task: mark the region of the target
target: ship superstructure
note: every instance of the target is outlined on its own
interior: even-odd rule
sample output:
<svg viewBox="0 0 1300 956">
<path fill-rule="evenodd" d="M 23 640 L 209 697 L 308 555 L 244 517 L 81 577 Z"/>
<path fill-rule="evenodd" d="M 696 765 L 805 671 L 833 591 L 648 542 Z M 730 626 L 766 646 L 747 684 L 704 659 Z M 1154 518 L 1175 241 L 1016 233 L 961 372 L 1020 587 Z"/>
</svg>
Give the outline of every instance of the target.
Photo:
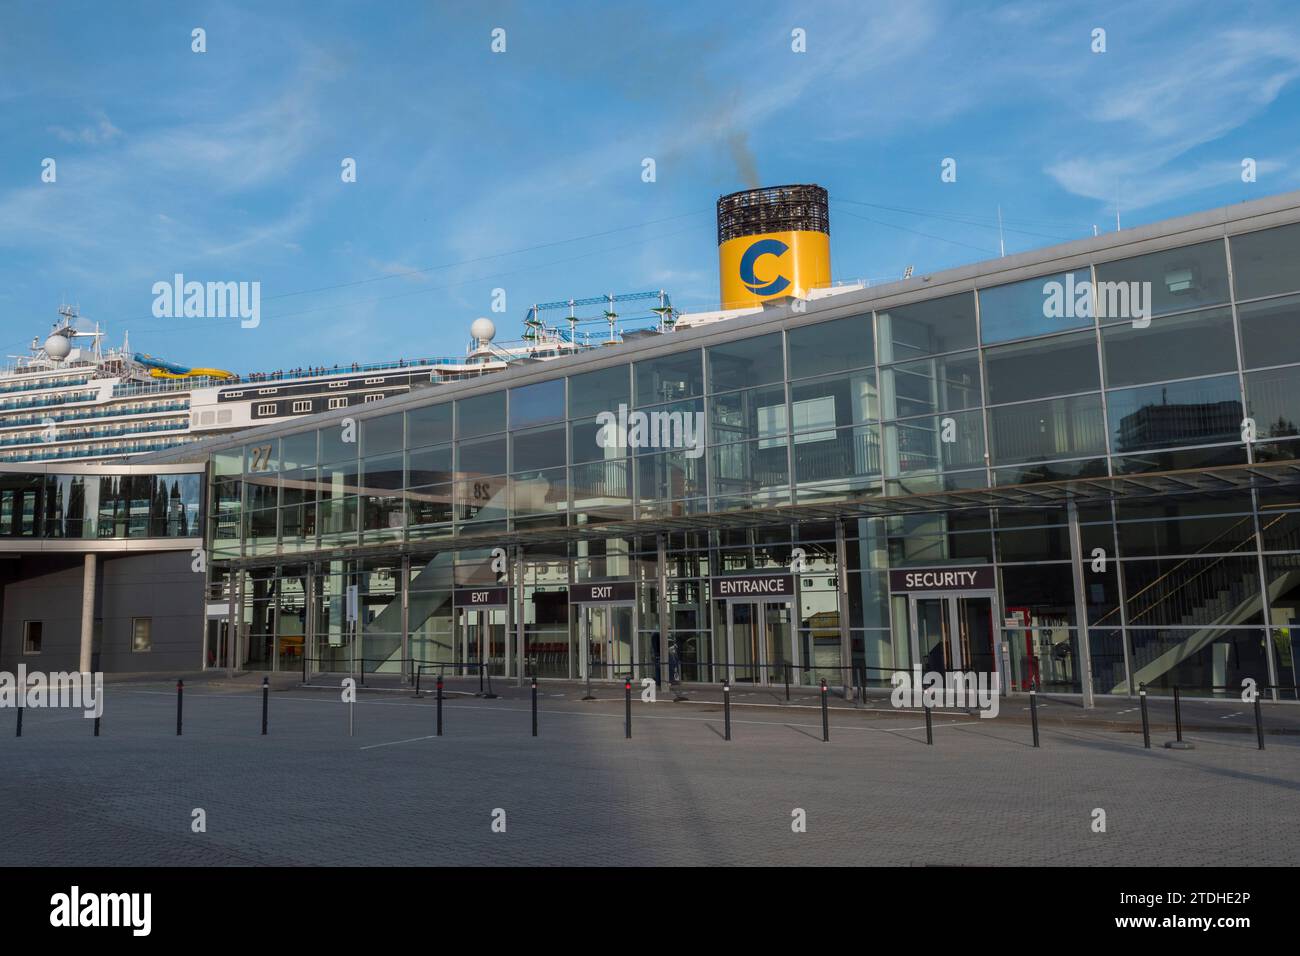
<svg viewBox="0 0 1300 956">
<path fill-rule="evenodd" d="M 497 342 L 495 323 L 483 317 L 474 321 L 465 355 L 456 357 L 415 357 L 380 363 L 300 367 L 239 375 L 222 369 L 184 366 L 132 349 L 126 337 L 119 348 L 104 345 L 106 333 L 80 315 L 77 308 L 65 305 L 47 338 L 33 340 L 28 356 L 12 356 L 12 364 L 0 371 L 0 463 L 121 460 L 222 433 L 322 411 L 371 403 L 418 388 L 488 374 L 519 362 L 549 360 L 621 340 L 624 335 L 671 331 L 677 318 L 665 292 L 603 296 L 536 305 L 529 309 L 520 340 Z M 594 304 L 603 308 L 594 316 L 582 311 Z"/>
</svg>

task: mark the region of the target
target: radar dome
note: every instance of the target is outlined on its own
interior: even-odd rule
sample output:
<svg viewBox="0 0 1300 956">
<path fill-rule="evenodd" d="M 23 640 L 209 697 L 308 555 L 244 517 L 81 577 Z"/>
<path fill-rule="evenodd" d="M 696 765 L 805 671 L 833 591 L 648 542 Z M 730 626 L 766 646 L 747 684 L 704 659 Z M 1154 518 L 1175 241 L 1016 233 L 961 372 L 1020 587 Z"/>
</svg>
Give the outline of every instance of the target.
<svg viewBox="0 0 1300 956">
<path fill-rule="evenodd" d="M 48 357 L 55 360 L 61 360 L 67 358 L 71 350 L 71 341 L 68 337 L 63 335 L 53 334 L 48 337 L 44 344 L 44 349 Z"/>
<path fill-rule="evenodd" d="M 475 319 L 471 326 L 471 336 L 476 340 L 480 342 L 488 342 L 492 340 L 496 333 L 495 325 L 491 319 L 484 317 Z"/>
</svg>

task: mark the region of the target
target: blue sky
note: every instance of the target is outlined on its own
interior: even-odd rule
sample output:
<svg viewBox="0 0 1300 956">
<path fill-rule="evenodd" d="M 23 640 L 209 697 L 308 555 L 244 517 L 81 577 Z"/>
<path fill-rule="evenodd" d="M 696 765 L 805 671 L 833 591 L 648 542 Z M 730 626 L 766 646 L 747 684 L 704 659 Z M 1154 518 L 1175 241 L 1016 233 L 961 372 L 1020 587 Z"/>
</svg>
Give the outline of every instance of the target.
<svg viewBox="0 0 1300 956">
<path fill-rule="evenodd" d="M 516 338 L 531 302 L 663 288 L 687 311 L 717 307 L 715 198 L 749 185 L 815 181 L 830 189 L 834 278 L 882 280 L 997 256 L 996 208 L 1001 204 L 1008 253 L 1115 229 L 1116 193 L 1124 227 L 1300 188 L 1300 9 L 1292 2 L 1083 4 L 1068 2 L 566 3 L 6 2 L 0 11 L 0 343 L 10 355 L 47 331 L 63 299 L 104 325 L 113 344 L 129 329 L 132 347 L 184 363 L 245 371 L 462 353 L 473 317 L 493 315 L 503 339 Z M 237 320 L 154 318 L 151 286 L 179 272 L 197 281 L 260 281 L 262 325 L 242 330 Z M 957 182 L 940 182 L 942 158 L 957 159 Z M 340 181 L 342 158 L 356 158 L 357 183 Z M 1258 161 L 1258 182 L 1241 182 L 1242 158 Z M 57 160 L 57 183 L 39 181 L 44 157 Z M 207 53 L 191 52 L 192 28 L 207 30 Z M 1107 53 L 1090 52 L 1093 28 L 1106 29 Z M 505 314 L 491 315 L 493 288 L 506 289 Z M 806 30 L 807 53 L 791 52 L 792 29 Z M 641 182 L 642 158 L 656 159 L 656 182 Z M 506 52 L 491 52 L 491 30 L 506 30 Z"/>
</svg>

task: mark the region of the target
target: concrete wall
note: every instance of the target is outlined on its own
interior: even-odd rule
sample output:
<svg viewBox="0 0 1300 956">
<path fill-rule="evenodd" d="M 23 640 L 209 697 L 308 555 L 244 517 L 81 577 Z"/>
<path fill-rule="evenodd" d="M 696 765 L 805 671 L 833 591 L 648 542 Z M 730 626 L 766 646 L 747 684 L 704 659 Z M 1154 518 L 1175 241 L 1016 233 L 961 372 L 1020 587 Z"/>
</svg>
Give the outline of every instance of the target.
<svg viewBox="0 0 1300 956">
<path fill-rule="evenodd" d="M 188 552 L 164 552 L 113 556 L 102 554 L 97 559 L 96 618 L 100 623 L 99 668 L 105 672 L 188 671 L 200 668 L 203 633 L 203 576 L 191 571 Z M 39 671 L 76 670 L 79 662 L 83 561 L 81 554 L 64 557 L 23 557 L 4 585 L 0 639 L 0 669 L 12 671 L 20 661 Z M 135 616 L 152 618 L 152 651 L 141 653 L 131 651 L 131 621 Z M 43 621 L 42 653 L 23 656 L 23 621 Z"/>
</svg>

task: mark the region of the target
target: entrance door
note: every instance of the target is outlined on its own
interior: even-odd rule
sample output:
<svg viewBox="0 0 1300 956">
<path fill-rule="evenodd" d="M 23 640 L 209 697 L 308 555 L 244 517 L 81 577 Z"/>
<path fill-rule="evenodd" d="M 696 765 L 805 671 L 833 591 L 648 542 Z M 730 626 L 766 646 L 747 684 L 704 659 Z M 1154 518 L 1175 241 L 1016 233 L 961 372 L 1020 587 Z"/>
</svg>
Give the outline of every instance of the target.
<svg viewBox="0 0 1300 956">
<path fill-rule="evenodd" d="M 634 673 L 634 655 L 633 604 L 587 603 L 579 605 L 579 679 L 587 679 L 589 668 L 591 679 L 614 680 Z"/>
<path fill-rule="evenodd" d="M 787 668 L 792 681 L 798 682 L 794 649 L 791 605 L 787 602 L 727 601 L 729 680 L 734 683 L 776 684 L 785 682 Z"/>
<path fill-rule="evenodd" d="M 471 608 L 463 607 L 457 609 L 457 624 L 461 666 L 459 670 L 462 675 L 474 676 L 478 674 L 480 664 L 486 663 L 486 672 L 498 677 L 505 674 L 505 645 L 506 609 L 498 607 L 486 608 Z"/>
<path fill-rule="evenodd" d="M 961 671 L 993 673 L 998 670 L 995 649 L 991 594 L 913 594 L 909 596 L 913 660 L 925 671 Z"/>
</svg>

